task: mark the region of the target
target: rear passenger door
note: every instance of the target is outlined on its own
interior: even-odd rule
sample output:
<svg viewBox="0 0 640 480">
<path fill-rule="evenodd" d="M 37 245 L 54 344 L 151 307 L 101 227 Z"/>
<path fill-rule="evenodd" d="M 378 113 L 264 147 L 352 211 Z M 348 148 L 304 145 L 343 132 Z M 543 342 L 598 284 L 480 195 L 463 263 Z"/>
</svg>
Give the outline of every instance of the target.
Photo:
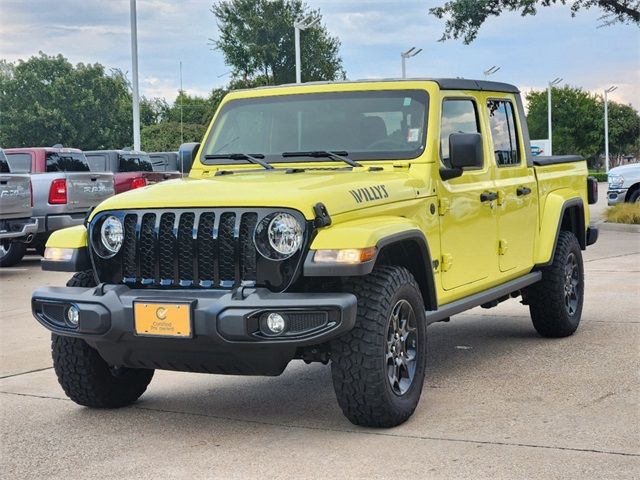
<svg viewBox="0 0 640 480">
<path fill-rule="evenodd" d="M 533 253 L 537 224 L 537 194 L 536 181 L 533 167 L 528 165 L 522 139 L 521 127 L 516 105 L 510 96 L 489 98 L 486 105 L 492 148 L 496 165 L 495 172 L 495 179 L 498 196 L 497 204 L 498 224 L 498 245 L 499 267 L 501 272 L 514 273 L 527 270 L 533 265 Z"/>
</svg>

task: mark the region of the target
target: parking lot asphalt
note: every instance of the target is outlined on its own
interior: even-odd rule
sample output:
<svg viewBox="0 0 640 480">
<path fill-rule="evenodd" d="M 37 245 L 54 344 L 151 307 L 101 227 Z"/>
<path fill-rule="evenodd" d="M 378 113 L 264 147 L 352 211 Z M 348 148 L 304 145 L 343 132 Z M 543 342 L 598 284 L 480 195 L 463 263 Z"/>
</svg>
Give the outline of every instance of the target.
<svg viewBox="0 0 640 480">
<path fill-rule="evenodd" d="M 0 477 L 9 479 L 170 478 L 208 479 L 287 478 L 495 478 L 640 478 L 640 233 L 602 231 L 599 242 L 585 252 L 586 294 L 582 323 L 576 335 L 564 339 L 546 340 L 535 334 L 526 308 L 513 299 L 491 310 L 475 309 L 429 327 L 427 377 L 421 401 L 413 417 L 399 428 L 379 430 L 354 427 L 342 416 L 333 394 L 329 366 L 293 362 L 281 376 L 272 378 L 158 372 L 147 391 L 136 405 L 118 410 L 92 410 L 75 405 L 64 396 L 51 367 L 48 333 L 31 317 L 29 300 L 33 289 L 41 285 L 63 285 L 69 274 L 40 271 L 37 257 L 0 272 Z"/>
</svg>

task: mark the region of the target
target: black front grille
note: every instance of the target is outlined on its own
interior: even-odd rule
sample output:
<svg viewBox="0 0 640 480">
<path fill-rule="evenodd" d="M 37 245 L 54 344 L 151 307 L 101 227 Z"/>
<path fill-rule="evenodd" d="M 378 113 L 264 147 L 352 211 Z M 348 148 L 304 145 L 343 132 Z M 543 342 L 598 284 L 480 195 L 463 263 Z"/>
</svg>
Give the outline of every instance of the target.
<svg viewBox="0 0 640 480">
<path fill-rule="evenodd" d="M 147 210 L 120 212 L 104 212 L 92 219 L 92 242 L 99 241 L 100 220 L 107 215 L 117 215 L 124 224 L 124 241 L 120 252 L 112 258 L 106 259 L 93 255 L 99 281 L 123 283 L 133 287 L 172 287 L 231 288 L 242 285 L 253 286 L 264 286 L 274 289 L 284 288 L 289 284 L 299 267 L 302 251 L 285 261 L 274 261 L 266 259 L 257 253 L 254 238 L 254 233 L 259 222 L 272 213 L 273 209 L 259 209 L 255 211 L 214 209 L 197 209 L 193 210 Z M 305 220 L 298 212 L 290 211 L 304 224 Z"/>
</svg>

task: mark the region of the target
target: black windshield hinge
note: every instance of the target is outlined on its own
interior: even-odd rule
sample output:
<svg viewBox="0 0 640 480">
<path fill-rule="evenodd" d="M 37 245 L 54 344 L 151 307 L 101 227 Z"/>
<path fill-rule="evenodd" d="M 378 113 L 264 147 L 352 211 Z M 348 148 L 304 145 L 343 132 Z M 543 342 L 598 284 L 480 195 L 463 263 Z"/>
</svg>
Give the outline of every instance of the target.
<svg viewBox="0 0 640 480">
<path fill-rule="evenodd" d="M 315 216 L 314 223 L 314 227 L 318 228 L 330 226 L 332 222 L 331 218 L 326 207 L 323 203 L 319 202 L 313 208 Z"/>
</svg>

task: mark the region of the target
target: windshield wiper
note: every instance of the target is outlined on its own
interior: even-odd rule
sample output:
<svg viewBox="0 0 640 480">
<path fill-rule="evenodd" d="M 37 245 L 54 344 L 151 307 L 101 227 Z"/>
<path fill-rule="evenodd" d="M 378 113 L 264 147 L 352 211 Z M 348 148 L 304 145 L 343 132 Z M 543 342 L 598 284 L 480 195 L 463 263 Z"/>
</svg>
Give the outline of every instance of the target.
<svg viewBox="0 0 640 480">
<path fill-rule="evenodd" d="M 263 160 L 265 156 L 262 154 L 253 154 L 253 155 L 241 153 L 232 153 L 230 154 L 211 154 L 205 155 L 205 159 L 209 160 L 220 159 L 242 160 L 246 160 L 251 163 L 259 165 L 268 170 L 274 169 L 275 168 Z"/>
<path fill-rule="evenodd" d="M 345 151 L 340 151 L 336 152 L 332 151 L 298 151 L 296 152 L 286 152 L 282 153 L 282 157 L 303 157 L 324 158 L 328 158 L 332 160 L 338 160 L 348 164 L 353 167 L 361 167 L 362 165 L 357 162 L 346 157 L 349 153 Z"/>
</svg>

